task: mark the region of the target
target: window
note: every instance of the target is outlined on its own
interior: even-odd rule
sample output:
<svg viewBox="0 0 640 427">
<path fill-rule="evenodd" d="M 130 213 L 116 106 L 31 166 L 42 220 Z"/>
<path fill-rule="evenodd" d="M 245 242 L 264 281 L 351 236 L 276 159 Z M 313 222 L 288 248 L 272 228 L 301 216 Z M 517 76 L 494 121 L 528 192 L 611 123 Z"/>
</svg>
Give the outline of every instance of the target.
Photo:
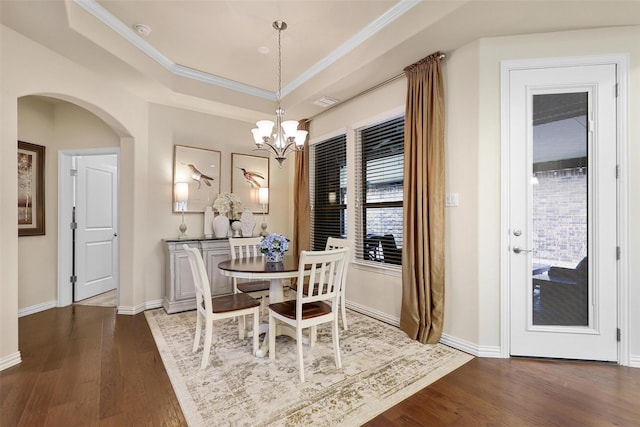
<svg viewBox="0 0 640 427">
<path fill-rule="evenodd" d="M 357 147 L 356 162 L 357 191 L 358 197 L 356 215 L 356 223 L 358 228 L 356 246 L 356 258 L 362 260 L 397 265 L 402 263 L 403 215 L 403 182 L 404 160 L 404 116 L 356 130 Z"/>
<path fill-rule="evenodd" d="M 346 208 L 347 198 L 346 144 L 346 143 L 346 136 L 345 134 L 314 144 L 310 147 L 311 153 L 310 187 L 311 207 L 311 250 L 324 250 L 326 243 L 327 237 L 346 238 L 347 230 L 347 212 Z"/>
</svg>

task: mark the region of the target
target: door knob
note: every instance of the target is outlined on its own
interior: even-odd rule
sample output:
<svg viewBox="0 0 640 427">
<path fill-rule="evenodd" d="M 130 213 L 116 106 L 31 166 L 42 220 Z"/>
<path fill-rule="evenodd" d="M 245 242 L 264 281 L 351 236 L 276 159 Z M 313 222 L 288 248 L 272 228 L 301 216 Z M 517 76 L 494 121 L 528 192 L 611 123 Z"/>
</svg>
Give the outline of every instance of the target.
<svg viewBox="0 0 640 427">
<path fill-rule="evenodd" d="M 532 249 L 523 249 L 518 246 L 514 246 L 513 248 L 513 252 L 517 254 L 519 254 L 523 252 L 532 252 Z"/>
</svg>

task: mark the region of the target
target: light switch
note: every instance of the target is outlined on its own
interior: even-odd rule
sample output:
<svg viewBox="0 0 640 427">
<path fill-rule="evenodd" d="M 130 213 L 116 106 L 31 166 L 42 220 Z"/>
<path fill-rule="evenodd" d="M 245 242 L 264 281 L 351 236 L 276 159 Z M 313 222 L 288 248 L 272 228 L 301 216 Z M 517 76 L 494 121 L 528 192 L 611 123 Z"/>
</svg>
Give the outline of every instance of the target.
<svg viewBox="0 0 640 427">
<path fill-rule="evenodd" d="M 445 206 L 454 207 L 459 206 L 459 194 L 457 193 L 446 193 L 445 200 Z"/>
</svg>

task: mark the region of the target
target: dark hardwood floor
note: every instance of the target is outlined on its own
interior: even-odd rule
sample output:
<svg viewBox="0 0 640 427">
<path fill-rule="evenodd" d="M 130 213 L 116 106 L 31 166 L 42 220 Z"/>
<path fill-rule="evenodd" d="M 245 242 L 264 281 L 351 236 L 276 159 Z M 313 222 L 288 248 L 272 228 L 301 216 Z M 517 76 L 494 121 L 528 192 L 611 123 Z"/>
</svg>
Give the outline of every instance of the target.
<svg viewBox="0 0 640 427">
<path fill-rule="evenodd" d="M 143 314 L 134 316 L 116 315 L 114 308 L 70 306 L 22 317 L 19 321 L 21 364 L 0 372 L 0 426 L 185 426 L 185 421 Z M 622 367 L 611 364 L 523 359 L 476 359 L 470 362 L 365 424 L 370 427 L 389 426 L 640 426 L 640 369 Z"/>
</svg>

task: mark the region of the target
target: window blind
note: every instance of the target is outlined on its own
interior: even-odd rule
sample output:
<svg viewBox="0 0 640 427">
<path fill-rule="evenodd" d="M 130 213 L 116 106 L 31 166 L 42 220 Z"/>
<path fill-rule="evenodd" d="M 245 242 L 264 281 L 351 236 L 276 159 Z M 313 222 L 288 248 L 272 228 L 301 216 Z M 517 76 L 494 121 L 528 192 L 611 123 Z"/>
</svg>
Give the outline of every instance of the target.
<svg viewBox="0 0 640 427">
<path fill-rule="evenodd" d="M 310 148 L 311 156 L 310 171 L 311 223 L 311 250 L 324 250 L 328 237 L 346 238 L 347 230 L 347 182 L 346 159 L 346 135 L 345 134 L 314 144 Z"/>
<path fill-rule="evenodd" d="M 357 193 L 355 211 L 357 229 L 356 234 L 356 259 L 377 263 L 400 265 L 402 260 L 403 218 L 403 182 L 404 160 L 404 115 L 381 123 L 356 130 L 356 189 Z"/>
</svg>

